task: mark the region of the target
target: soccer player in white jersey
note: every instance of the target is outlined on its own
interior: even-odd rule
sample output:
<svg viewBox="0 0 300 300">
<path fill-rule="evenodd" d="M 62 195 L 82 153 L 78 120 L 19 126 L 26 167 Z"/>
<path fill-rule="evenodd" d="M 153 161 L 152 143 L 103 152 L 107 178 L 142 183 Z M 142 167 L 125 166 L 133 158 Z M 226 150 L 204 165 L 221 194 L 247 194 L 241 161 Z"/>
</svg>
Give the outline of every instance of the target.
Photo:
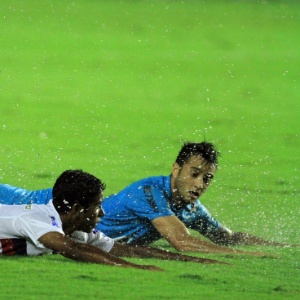
<svg viewBox="0 0 300 300">
<path fill-rule="evenodd" d="M 60 175 L 54 185 L 52 193 L 42 192 L 39 201 L 28 202 L 27 191 L 0 184 L 0 239 L 0 255 L 32 255 L 56 253 L 78 261 L 153 270 L 162 270 L 155 266 L 145 265 L 138 265 L 119 258 L 118 256 L 137 257 L 146 258 L 150 257 L 162 259 L 188 261 L 203 263 L 214 263 L 218 261 L 188 256 L 148 247 L 121 245 L 99 231 L 92 231 L 96 224 L 104 214 L 101 204 L 105 185 L 98 178 L 81 170 L 67 170 Z M 46 199 L 53 195 L 53 200 Z M 24 202 L 22 197 L 26 198 Z"/>
</svg>

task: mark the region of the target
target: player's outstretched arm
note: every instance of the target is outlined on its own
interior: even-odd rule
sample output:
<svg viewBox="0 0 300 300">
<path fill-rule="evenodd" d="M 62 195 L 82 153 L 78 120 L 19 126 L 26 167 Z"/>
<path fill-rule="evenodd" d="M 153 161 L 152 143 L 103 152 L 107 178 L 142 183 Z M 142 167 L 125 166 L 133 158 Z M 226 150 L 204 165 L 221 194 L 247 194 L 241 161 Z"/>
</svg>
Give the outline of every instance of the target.
<svg viewBox="0 0 300 300">
<path fill-rule="evenodd" d="M 266 253 L 256 252 L 251 252 L 240 250 L 230 248 L 217 245 L 211 242 L 208 242 L 195 237 L 192 237 L 189 233 L 187 229 L 181 221 L 175 216 L 169 216 L 167 217 L 162 217 L 154 219 L 152 223 L 165 239 L 178 251 L 185 251 L 198 252 L 211 253 L 234 254 L 246 254 L 258 256 L 266 256 Z"/>
<path fill-rule="evenodd" d="M 115 242 L 113 247 L 110 253 L 111 253 L 117 256 L 128 257 L 148 258 L 152 258 L 164 260 L 172 260 L 190 262 L 209 264 L 217 263 L 222 264 L 228 264 L 223 262 L 216 260 L 204 258 L 200 258 L 193 256 L 185 255 L 180 253 L 176 253 L 152 247 L 144 246 L 132 245 L 126 245 Z"/>
<path fill-rule="evenodd" d="M 53 250 L 53 251 L 66 257 L 77 261 L 94 263 L 98 264 L 102 264 L 114 266 L 126 267 L 159 271 L 163 270 L 155 266 L 145 265 L 138 265 L 127 261 L 113 255 L 104 251 L 103 250 L 92 245 L 80 243 L 74 241 L 58 232 L 49 232 L 40 237 L 39 240 L 46 248 Z"/>
<path fill-rule="evenodd" d="M 271 241 L 266 240 L 261 238 L 247 233 L 241 232 L 234 232 L 230 235 L 225 234 L 221 232 L 218 234 L 216 233 L 215 235 L 210 237 L 211 240 L 218 244 L 223 245 L 263 245 L 268 246 L 289 247 L 299 247 L 299 245 L 290 245 L 290 244 Z"/>
</svg>

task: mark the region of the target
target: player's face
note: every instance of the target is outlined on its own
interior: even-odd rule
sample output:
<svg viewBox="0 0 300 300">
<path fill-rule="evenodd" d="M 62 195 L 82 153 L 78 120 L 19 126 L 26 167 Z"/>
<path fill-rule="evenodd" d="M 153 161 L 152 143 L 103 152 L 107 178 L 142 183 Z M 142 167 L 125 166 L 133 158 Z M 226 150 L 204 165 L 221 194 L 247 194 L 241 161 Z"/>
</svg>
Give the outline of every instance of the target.
<svg viewBox="0 0 300 300">
<path fill-rule="evenodd" d="M 81 225 L 79 230 L 89 233 L 90 232 L 95 228 L 97 223 L 100 221 L 100 217 L 104 216 L 104 212 L 101 205 L 103 198 L 102 194 L 101 194 L 98 200 L 91 204 L 89 208 L 87 209 L 82 210 L 82 211 L 79 215 L 79 220 L 78 220 Z"/>
<path fill-rule="evenodd" d="M 214 164 L 210 163 L 205 160 L 200 156 L 195 155 L 190 157 L 186 163 L 181 167 L 176 163 L 173 165 L 172 174 L 172 188 L 173 198 L 175 203 L 179 204 L 183 202 L 186 203 L 192 203 L 196 201 L 206 190 L 210 184 L 216 172 L 216 168 Z"/>
</svg>

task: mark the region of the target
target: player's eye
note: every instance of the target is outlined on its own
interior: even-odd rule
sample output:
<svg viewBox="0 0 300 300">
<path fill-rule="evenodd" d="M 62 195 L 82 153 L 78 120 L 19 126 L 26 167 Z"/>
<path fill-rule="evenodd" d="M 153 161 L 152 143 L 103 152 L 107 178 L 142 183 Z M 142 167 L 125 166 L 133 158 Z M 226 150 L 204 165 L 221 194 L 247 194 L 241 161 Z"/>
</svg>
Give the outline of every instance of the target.
<svg viewBox="0 0 300 300">
<path fill-rule="evenodd" d="M 206 184 L 210 183 L 210 182 L 213 178 L 213 176 L 211 175 L 205 175 L 203 178 L 203 182 Z"/>
</svg>

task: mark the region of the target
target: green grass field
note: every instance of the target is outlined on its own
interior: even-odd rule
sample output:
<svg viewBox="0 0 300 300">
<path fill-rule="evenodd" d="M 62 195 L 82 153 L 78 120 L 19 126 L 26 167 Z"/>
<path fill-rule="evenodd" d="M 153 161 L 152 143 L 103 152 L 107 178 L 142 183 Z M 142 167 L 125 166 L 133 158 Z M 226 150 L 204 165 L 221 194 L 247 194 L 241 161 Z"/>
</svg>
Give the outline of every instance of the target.
<svg viewBox="0 0 300 300">
<path fill-rule="evenodd" d="M 36 189 L 52 186 L 56 177 L 67 168 L 81 168 L 98 176 L 107 184 L 106 195 L 116 192 L 134 180 L 151 175 L 168 174 L 182 142 L 207 140 L 216 144 L 221 153 L 220 166 L 214 183 L 201 200 L 217 218 L 231 229 L 249 232 L 267 239 L 300 244 L 299 226 L 300 106 L 299 98 L 300 58 L 300 4 L 296 1 L 164 1 L 131 1 L 59 0 L 30 1 L 2 0 L 0 8 L 1 48 L 0 83 L 1 148 L 0 181 L 29 189 Z M 261 251 L 278 256 L 263 258 L 216 255 L 199 255 L 228 262 L 233 265 L 209 265 L 151 260 L 146 262 L 164 268 L 165 272 L 154 272 L 78 263 L 65 259 L 60 256 L 0 258 L 0 299 L 234 299 L 298 299 L 300 292 L 300 250 L 295 248 L 248 247 L 248 250 Z M 157 245 L 170 250 L 166 241 L 158 241 Z"/>
</svg>

